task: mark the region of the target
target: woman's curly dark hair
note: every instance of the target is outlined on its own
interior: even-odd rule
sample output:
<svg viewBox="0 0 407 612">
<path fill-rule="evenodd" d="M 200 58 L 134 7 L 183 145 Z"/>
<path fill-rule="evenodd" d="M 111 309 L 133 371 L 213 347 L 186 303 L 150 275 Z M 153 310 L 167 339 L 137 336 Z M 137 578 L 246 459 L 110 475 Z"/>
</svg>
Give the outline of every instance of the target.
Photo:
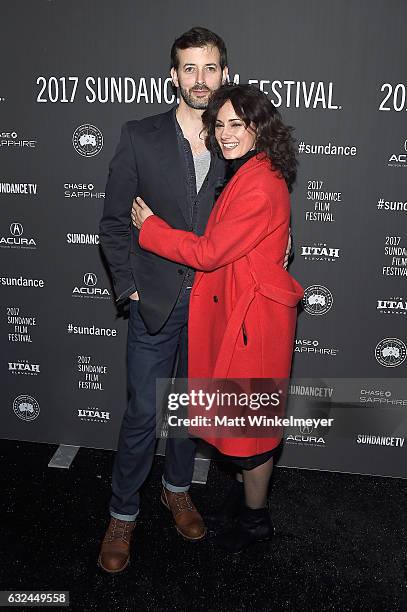
<svg viewBox="0 0 407 612">
<path fill-rule="evenodd" d="M 214 153 L 222 153 L 215 137 L 215 128 L 217 115 L 221 107 L 229 100 L 238 116 L 243 120 L 246 126 L 253 124 L 257 132 L 255 147 L 257 153 L 265 153 L 270 160 L 272 168 L 277 171 L 285 180 L 290 192 L 294 183 L 298 164 L 295 143 L 292 134 L 293 128 L 284 124 L 279 112 L 265 94 L 252 85 L 244 84 L 227 84 L 222 86 L 212 94 L 207 108 L 202 116 L 203 125 L 206 133 L 205 142 L 208 149 Z"/>
</svg>

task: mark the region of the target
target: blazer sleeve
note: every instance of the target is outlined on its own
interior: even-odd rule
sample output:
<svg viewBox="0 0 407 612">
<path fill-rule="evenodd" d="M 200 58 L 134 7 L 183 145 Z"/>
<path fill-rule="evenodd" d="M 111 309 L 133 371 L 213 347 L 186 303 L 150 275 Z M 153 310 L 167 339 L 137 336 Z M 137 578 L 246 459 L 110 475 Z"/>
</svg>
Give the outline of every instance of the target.
<svg viewBox="0 0 407 612">
<path fill-rule="evenodd" d="M 143 223 L 139 236 L 140 247 L 166 258 L 202 271 L 210 271 L 230 263 L 249 253 L 257 244 L 283 222 L 280 215 L 280 220 L 272 212 L 272 201 L 265 191 L 253 189 L 244 191 L 239 189 L 231 200 L 219 221 L 215 223 L 210 232 L 201 237 L 189 232 L 173 229 L 159 217 L 152 215 Z"/>
<path fill-rule="evenodd" d="M 109 171 L 105 193 L 104 211 L 100 222 L 99 235 L 102 248 L 110 269 L 117 301 L 121 301 L 136 290 L 135 282 L 130 268 L 129 255 L 131 240 L 131 208 L 133 200 L 138 192 L 138 178 L 135 154 L 127 123 L 122 126 L 120 140 L 109 166 Z"/>
</svg>

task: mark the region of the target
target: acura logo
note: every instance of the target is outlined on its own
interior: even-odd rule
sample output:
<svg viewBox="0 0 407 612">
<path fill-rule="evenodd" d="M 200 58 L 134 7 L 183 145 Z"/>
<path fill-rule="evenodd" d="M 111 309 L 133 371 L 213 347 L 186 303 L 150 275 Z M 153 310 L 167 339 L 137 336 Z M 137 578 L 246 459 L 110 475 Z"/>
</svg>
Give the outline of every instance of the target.
<svg viewBox="0 0 407 612">
<path fill-rule="evenodd" d="M 83 278 L 84 284 L 87 286 L 93 287 L 96 286 L 97 282 L 97 276 L 93 273 L 86 273 Z"/>
<path fill-rule="evenodd" d="M 10 233 L 14 236 L 20 237 L 23 233 L 23 228 L 22 224 L 15 222 L 10 225 Z"/>
<path fill-rule="evenodd" d="M 301 425 L 303 426 L 299 426 L 300 433 L 303 435 L 310 435 L 312 432 L 314 428 L 312 426 L 306 425 Z"/>
</svg>

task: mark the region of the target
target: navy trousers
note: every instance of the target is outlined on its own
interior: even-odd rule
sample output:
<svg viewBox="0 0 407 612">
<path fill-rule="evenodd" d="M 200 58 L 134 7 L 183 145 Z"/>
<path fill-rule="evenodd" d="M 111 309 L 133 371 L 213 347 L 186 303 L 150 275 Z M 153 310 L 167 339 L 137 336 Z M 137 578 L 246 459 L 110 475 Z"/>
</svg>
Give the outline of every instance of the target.
<svg viewBox="0 0 407 612">
<path fill-rule="evenodd" d="M 166 324 L 156 335 L 149 334 L 138 312 L 138 302 L 131 299 L 127 347 L 127 366 L 129 401 L 122 422 L 112 478 L 112 496 L 110 504 L 110 515 L 123 520 L 134 520 L 139 512 L 139 490 L 147 477 L 153 462 L 156 443 L 156 378 L 171 378 L 174 374 L 174 368 L 177 352 L 179 356 L 176 376 L 180 378 L 186 378 L 188 374 L 187 365 L 187 335 L 188 311 L 190 291 L 184 289 Z M 196 444 L 194 439 L 186 438 L 167 438 L 163 483 L 168 489 L 175 492 L 188 491 L 192 479 Z"/>
</svg>

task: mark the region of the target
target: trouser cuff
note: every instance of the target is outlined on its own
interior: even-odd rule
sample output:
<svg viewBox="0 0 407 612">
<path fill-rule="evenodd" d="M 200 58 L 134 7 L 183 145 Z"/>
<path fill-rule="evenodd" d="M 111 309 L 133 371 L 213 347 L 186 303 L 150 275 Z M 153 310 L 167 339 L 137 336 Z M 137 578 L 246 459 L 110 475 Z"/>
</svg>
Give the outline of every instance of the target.
<svg viewBox="0 0 407 612">
<path fill-rule="evenodd" d="M 190 489 L 190 485 L 184 486 L 176 486 L 169 483 L 165 480 L 164 476 L 162 476 L 162 483 L 166 489 L 174 493 L 182 492 L 186 492 Z"/>
<path fill-rule="evenodd" d="M 120 514 L 110 510 L 110 515 L 114 518 L 124 521 L 135 521 L 139 513 L 139 511 L 135 514 L 130 515 Z"/>
</svg>

